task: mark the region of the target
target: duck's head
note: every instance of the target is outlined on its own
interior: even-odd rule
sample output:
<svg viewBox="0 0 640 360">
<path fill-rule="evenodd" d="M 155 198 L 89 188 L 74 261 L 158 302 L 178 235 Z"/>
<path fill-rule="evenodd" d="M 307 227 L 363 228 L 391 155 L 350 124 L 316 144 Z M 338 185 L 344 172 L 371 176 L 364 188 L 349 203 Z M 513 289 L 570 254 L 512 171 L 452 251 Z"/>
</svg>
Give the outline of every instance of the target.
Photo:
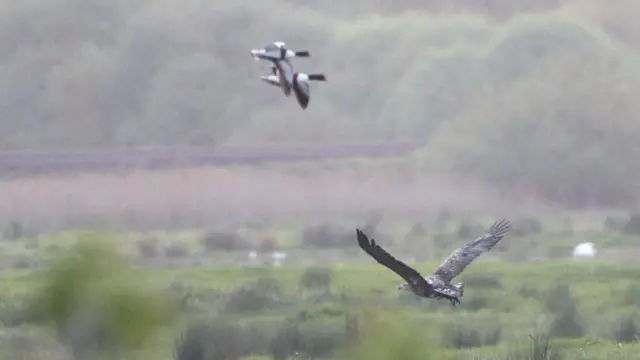
<svg viewBox="0 0 640 360">
<path fill-rule="evenodd" d="M 258 61 L 260 60 L 261 56 L 265 56 L 267 52 L 265 49 L 252 49 L 250 52 L 251 56 L 255 59 L 254 60 Z"/>
</svg>

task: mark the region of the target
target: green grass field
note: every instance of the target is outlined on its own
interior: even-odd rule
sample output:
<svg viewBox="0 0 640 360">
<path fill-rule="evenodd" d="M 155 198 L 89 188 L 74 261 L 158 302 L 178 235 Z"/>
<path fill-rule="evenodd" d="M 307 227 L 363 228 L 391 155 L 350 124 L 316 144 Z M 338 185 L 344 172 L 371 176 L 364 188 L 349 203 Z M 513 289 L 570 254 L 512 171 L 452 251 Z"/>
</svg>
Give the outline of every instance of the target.
<svg viewBox="0 0 640 360">
<path fill-rule="evenodd" d="M 632 261 L 622 261 L 622 252 L 631 260 L 637 235 L 613 229 L 616 221 L 592 214 L 566 217 L 571 221 L 541 218 L 541 226 L 532 226 L 537 220 L 519 220 L 503 246 L 477 260 L 458 278 L 467 284 L 461 306 L 455 309 L 446 301 L 419 299 L 395 290 L 402 280 L 351 245 L 317 248 L 309 246 L 315 232 L 288 220 L 254 232 L 272 234 L 292 257 L 280 266 L 267 265 L 265 253 L 257 262 L 246 261 L 246 241 L 259 246 L 261 237 L 252 238 L 246 230 L 237 230 L 243 237 L 194 231 L 113 234 L 82 232 L 7 238 L 0 245 L 6 265 L 0 278 L 0 351 L 5 359 L 71 358 L 63 346 L 75 350 L 98 349 L 112 358 L 198 360 L 263 358 L 400 359 L 636 359 L 640 344 L 640 266 Z M 433 219 L 423 221 L 426 228 L 435 230 L 427 234 L 406 236 L 417 224 L 387 217 L 372 230 L 378 239 L 402 259 L 414 258 L 413 266 L 424 274 L 434 269 L 448 253 L 489 219 L 448 220 L 444 225 Z M 593 260 L 571 260 L 571 246 L 586 240 L 595 241 L 602 255 Z M 349 231 L 344 240 L 349 243 L 351 219 L 323 230 L 340 239 L 342 224 Z M 234 247 L 231 238 L 245 245 L 226 251 L 216 250 L 216 246 Z M 74 317 L 80 309 L 98 317 Z M 86 337 L 72 338 L 79 327 Z M 107 247 L 82 246 L 96 242 Z"/>
<path fill-rule="evenodd" d="M 625 332 L 625 321 L 634 318 L 640 299 L 640 266 L 605 263 L 548 262 L 537 264 L 510 265 L 497 261 L 480 261 L 468 269 L 462 278 L 468 285 L 461 308 L 453 309 L 444 301 L 414 299 L 410 296 L 399 296 L 395 289 L 400 279 L 378 265 L 348 265 L 310 270 L 299 267 L 275 268 L 193 268 L 182 270 L 131 270 L 135 279 L 141 279 L 158 290 L 169 287 L 178 298 L 187 293 L 191 294 L 184 305 L 179 323 L 208 322 L 241 323 L 264 331 L 264 336 L 276 336 L 285 319 L 295 319 L 304 330 L 300 336 L 311 343 L 316 336 L 326 345 L 307 345 L 311 350 L 316 346 L 334 346 L 344 335 L 345 315 L 357 317 L 362 340 L 346 350 L 367 358 L 376 354 L 403 353 L 402 358 L 417 358 L 425 354 L 434 359 L 449 358 L 494 359 L 514 351 L 515 344 L 525 348 L 527 336 L 539 333 L 557 332 L 565 335 L 554 341 L 564 354 L 563 359 L 634 359 L 639 348 L 633 337 L 639 332 L 634 328 Z M 44 271 L 16 270 L 3 276 L 0 285 L 6 311 L 11 311 L 12 299 L 27 297 L 49 278 Z M 165 341 L 154 342 L 147 346 L 159 356 L 170 359 L 172 342 L 166 342 L 171 331 L 164 334 Z M 34 333 L 35 325 L 5 326 L 3 333 L 5 338 Z M 436 267 L 437 263 L 418 263 L 417 268 L 425 272 Z M 396 348 L 414 341 L 415 352 Z M 269 348 L 258 350 L 260 356 L 269 356 Z M 8 352 L 13 345 L 11 341 L 3 343 Z M 302 280 L 304 272 L 311 272 L 306 281 Z M 563 284 L 567 284 L 570 291 L 565 293 Z M 242 286 L 249 290 L 242 292 L 237 289 Z M 339 351 L 332 356 L 346 356 Z M 408 332 L 401 336 L 398 329 Z"/>
</svg>

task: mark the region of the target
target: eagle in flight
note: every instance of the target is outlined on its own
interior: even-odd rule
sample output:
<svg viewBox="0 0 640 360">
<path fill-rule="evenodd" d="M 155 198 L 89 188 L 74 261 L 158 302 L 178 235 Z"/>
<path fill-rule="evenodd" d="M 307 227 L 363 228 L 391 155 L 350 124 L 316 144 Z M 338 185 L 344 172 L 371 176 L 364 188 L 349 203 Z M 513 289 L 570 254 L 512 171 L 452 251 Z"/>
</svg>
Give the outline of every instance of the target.
<svg viewBox="0 0 640 360">
<path fill-rule="evenodd" d="M 395 258 L 377 244 L 373 238 L 369 238 L 362 230 L 356 229 L 359 246 L 374 259 L 403 278 L 407 282 L 398 286 L 398 290 L 407 290 L 418 296 L 427 298 L 448 299 L 454 307 L 460 303 L 459 297 L 463 297 L 464 283 L 460 282 L 451 285 L 451 280 L 463 272 L 466 267 L 481 254 L 490 250 L 501 240 L 511 227 L 511 223 L 506 218 L 494 223 L 484 235 L 456 250 L 430 275 L 424 277 L 417 271 Z"/>
</svg>

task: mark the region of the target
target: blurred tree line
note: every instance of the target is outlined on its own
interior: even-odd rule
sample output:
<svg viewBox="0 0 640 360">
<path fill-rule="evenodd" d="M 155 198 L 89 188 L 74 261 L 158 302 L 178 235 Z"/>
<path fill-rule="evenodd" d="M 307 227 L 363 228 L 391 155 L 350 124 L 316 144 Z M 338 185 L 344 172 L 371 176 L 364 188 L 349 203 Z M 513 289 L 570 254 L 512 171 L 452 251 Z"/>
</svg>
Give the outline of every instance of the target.
<svg viewBox="0 0 640 360">
<path fill-rule="evenodd" d="M 634 17 L 640 9 L 638 1 L 622 0 L 613 3 L 603 0 L 486 1 L 460 0 L 337 1 L 273 0 L 258 2 L 248 0 L 184 1 L 29 0 L 17 2 L 4 1 L 0 13 L 0 147 L 7 149 L 142 145 L 205 145 L 314 141 L 323 143 L 398 140 L 421 140 L 427 145 L 418 156 L 428 168 L 450 171 L 504 185 L 527 187 L 554 198 L 595 202 L 614 202 L 628 197 L 640 179 L 640 166 L 636 161 L 640 136 L 638 93 L 640 89 L 640 27 Z M 294 102 L 256 79 L 268 71 L 265 64 L 252 62 L 248 50 L 281 39 L 293 48 L 310 50 L 313 58 L 294 61 L 299 70 L 327 73 L 330 82 L 313 86 L 311 107 L 303 113 Z"/>
</svg>

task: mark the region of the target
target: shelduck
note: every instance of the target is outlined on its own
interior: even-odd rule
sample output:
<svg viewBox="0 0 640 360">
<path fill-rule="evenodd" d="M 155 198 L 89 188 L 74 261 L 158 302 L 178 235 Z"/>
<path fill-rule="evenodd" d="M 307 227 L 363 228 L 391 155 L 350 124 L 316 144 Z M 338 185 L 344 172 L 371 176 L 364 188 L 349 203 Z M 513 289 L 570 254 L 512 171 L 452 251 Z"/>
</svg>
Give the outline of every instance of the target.
<svg viewBox="0 0 640 360">
<path fill-rule="evenodd" d="M 292 76 L 291 84 L 298 103 L 303 110 L 307 108 L 310 100 L 310 81 L 322 81 L 326 82 L 328 78 L 323 74 L 308 74 L 301 72 L 294 72 Z M 271 68 L 272 74 L 260 77 L 261 80 L 273 86 L 281 87 L 281 79 L 277 67 L 274 66 Z"/>
</svg>

